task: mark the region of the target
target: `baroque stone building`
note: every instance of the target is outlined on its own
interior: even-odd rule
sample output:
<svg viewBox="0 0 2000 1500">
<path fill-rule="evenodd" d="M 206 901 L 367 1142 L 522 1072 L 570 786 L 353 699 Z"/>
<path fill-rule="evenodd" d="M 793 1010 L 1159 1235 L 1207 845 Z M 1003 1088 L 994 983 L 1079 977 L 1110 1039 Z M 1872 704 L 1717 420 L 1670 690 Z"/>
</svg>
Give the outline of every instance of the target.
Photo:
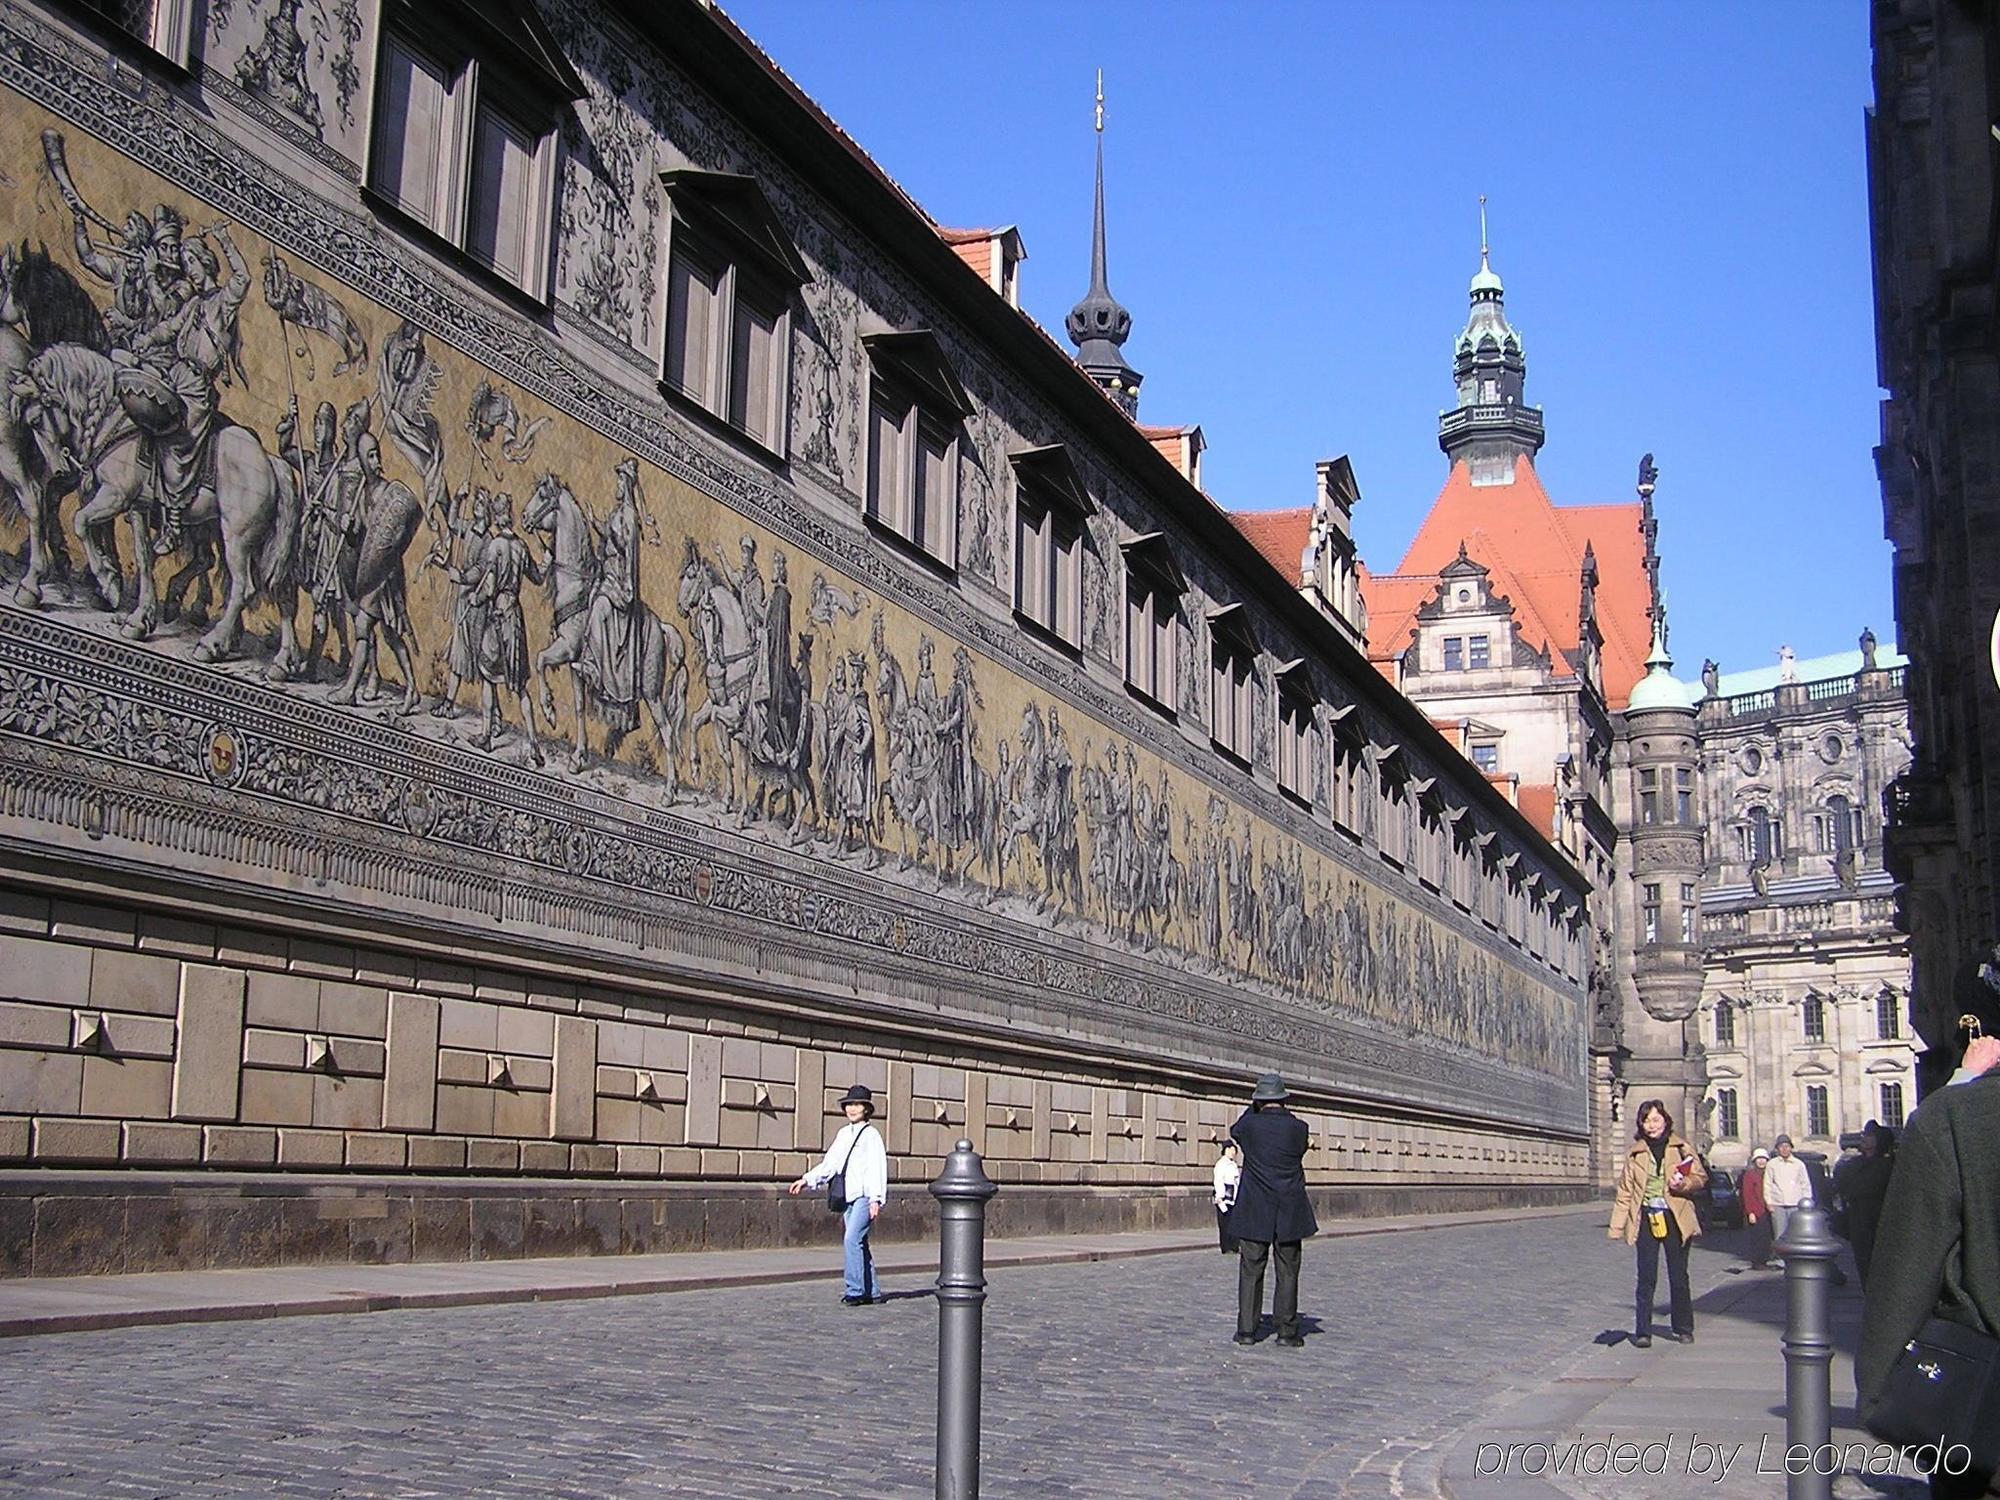
<svg viewBox="0 0 2000 1500">
<path fill-rule="evenodd" d="M 1916 1102 L 1916 1040 L 1908 1023 L 1911 971 L 1909 945 L 1895 927 L 1893 880 L 1883 861 L 1883 794 L 1909 766 L 1909 716 L 1903 659 L 1864 633 L 1862 650 L 1738 674 L 1704 673 L 1712 686 L 1699 703 L 1700 785 L 1708 858 L 1698 917 L 1703 961 L 1701 1028 L 1710 1085 L 1701 1128 L 1719 1165 L 1741 1166 L 1755 1147 L 1786 1131 L 1805 1149 L 1838 1155 L 1838 1137 L 1873 1119 L 1897 1127 Z"/>
<path fill-rule="evenodd" d="M 1929 1051 L 1921 1063 L 1923 1087 L 1940 1084 L 1956 1063 L 1959 1015 L 1977 1015 L 1988 1034 L 2000 1034 L 1995 949 L 2000 937 L 2000 667 L 2000 427 L 1993 414 L 2000 409 L 2000 265 L 1992 236 L 2000 178 L 1991 129 L 2000 115 L 1999 14 L 1990 0 L 1875 0 L 1871 13 L 1876 101 L 1867 124 L 1880 383 L 1887 391 L 1876 458 L 1893 569 L 1899 640 L 1906 653 L 1915 762 L 1890 790 L 1886 860 L 1898 883 L 1899 925 L 1909 934 L 1914 970 L 1911 1020 Z"/>
<path fill-rule="evenodd" d="M 1681 909 L 1693 910 L 1701 866 L 1699 829 L 1675 814 L 1671 788 L 1687 792 L 1693 772 L 1691 702 L 1665 661 L 1650 454 L 1631 504 L 1558 507 L 1543 488 L 1534 460 L 1545 440 L 1543 412 L 1527 402 L 1525 345 L 1505 314 L 1504 287 L 1483 244 L 1466 323 L 1454 343 L 1452 373 L 1457 402 L 1439 418 L 1439 443 L 1448 460 L 1448 477 L 1401 562 L 1390 572 L 1368 573 L 1352 556 L 1345 503 L 1234 517 L 1271 560 L 1364 640 L 1370 661 L 1589 879 L 1593 1017 L 1590 1095 L 1599 1180 L 1607 1182 L 1622 1158 L 1624 1094 L 1660 1095 L 1685 1119 L 1702 1097 L 1699 1061 L 1685 1029 L 1699 997 L 1699 952 L 1678 940 Z M 1642 780 L 1669 788 L 1666 818 L 1641 830 L 1636 823 Z M 1643 884 L 1668 892 L 1651 941 L 1641 938 Z M 1636 706 L 1629 700 L 1655 667 L 1663 676 Z M 1353 579 L 1352 602 L 1321 580 Z M 1635 739 L 1635 713 L 1649 714 L 1650 732 Z M 1647 881 L 1635 880 L 1634 859 L 1644 857 Z"/>
<path fill-rule="evenodd" d="M 488 1256 L 774 1242 L 829 1230 L 774 1193 L 824 1142 L 846 1083 L 871 1084 L 905 1190 L 968 1134 L 1002 1183 L 996 1228 L 1197 1221 L 1215 1148 L 1255 1072 L 1282 1068 L 1311 1124 L 1314 1191 L 1354 1210 L 1571 1199 L 1589 1182 L 1585 875 L 1362 654 L 1346 462 L 1322 465 L 1321 600 L 1291 592 L 1198 487 L 1199 430 L 1142 427 L 1100 235 L 1073 363 L 1018 309 L 1019 234 L 935 225 L 716 8 L 693 0 L 328 0 L 311 32 L 290 0 L 92 6 L 0 2 L 1 354 L 12 399 L 0 432 L 0 1162 L 0 1269 L 19 1274 L 318 1259 Z M 887 1232 L 920 1232 L 928 1203 L 904 1190 Z"/>
</svg>

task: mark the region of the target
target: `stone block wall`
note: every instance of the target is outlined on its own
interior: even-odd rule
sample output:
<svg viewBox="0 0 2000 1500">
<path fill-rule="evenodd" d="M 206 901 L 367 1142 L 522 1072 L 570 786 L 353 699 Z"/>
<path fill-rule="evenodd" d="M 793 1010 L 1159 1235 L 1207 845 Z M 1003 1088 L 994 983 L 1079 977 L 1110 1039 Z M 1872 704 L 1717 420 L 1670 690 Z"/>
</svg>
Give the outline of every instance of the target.
<svg viewBox="0 0 2000 1500">
<path fill-rule="evenodd" d="M 994 1210 L 995 1233 L 1194 1224 L 1205 1220 L 1210 1166 L 1242 1102 L 1241 1080 L 1151 1076 L 963 1043 L 462 962 L 455 956 L 365 948 L 0 887 L 0 1275 L 186 1267 L 647 1251 L 809 1242 L 832 1237 L 832 1219 L 776 1192 L 812 1164 L 840 1121 L 836 1100 L 855 1081 L 875 1089 L 897 1189 L 884 1235 L 928 1234 L 935 1208 L 921 1190 L 957 1138 L 969 1136 L 1006 1189 Z M 1564 1199 L 1580 1191 L 1584 1145 L 1301 1100 L 1314 1134 L 1309 1170 L 1315 1189 L 1346 1212 Z"/>
</svg>

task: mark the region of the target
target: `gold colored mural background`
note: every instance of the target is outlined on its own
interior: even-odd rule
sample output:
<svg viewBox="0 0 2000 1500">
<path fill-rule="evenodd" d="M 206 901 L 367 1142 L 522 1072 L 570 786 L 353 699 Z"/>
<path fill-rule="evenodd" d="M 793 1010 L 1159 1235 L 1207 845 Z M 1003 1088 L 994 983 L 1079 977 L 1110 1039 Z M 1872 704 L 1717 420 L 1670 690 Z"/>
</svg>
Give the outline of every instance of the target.
<svg viewBox="0 0 2000 1500">
<path fill-rule="evenodd" d="M 1583 1071 L 1581 1001 L 1385 890 L 869 594 L 852 579 L 563 416 L 347 287 L 290 264 L 268 244 L 99 143 L 16 100 L 0 119 L 0 161 L 18 184 L 4 212 L 0 355 L 9 400 L 0 445 L 0 599 L 136 638 L 381 722 L 387 731 L 471 746 L 495 758 L 747 831 L 802 856 L 879 872 L 915 892 L 1041 919 L 1228 981 L 1253 976 L 1302 1004 L 1573 1080 Z"/>
</svg>

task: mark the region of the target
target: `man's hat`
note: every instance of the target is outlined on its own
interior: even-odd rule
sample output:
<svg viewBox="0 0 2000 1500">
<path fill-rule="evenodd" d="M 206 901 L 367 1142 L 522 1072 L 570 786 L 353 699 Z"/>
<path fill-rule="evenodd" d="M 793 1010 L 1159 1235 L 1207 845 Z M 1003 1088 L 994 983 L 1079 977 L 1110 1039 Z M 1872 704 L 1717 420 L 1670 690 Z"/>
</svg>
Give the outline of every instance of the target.
<svg viewBox="0 0 2000 1500">
<path fill-rule="evenodd" d="M 872 1091 L 868 1086 L 856 1083 L 850 1086 L 846 1093 L 839 1102 L 842 1108 L 850 1104 L 863 1105 L 871 1116 L 875 1112 Z"/>
<path fill-rule="evenodd" d="M 1278 1073 L 1267 1073 L 1259 1078 L 1251 1096 L 1251 1103 L 1276 1102 L 1282 1101 L 1291 1097 Z"/>
<path fill-rule="evenodd" d="M 1774 1146 L 1779 1146 L 1794 1145 L 1792 1138 L 1787 1134 L 1780 1134 L 1775 1139 Z"/>
</svg>

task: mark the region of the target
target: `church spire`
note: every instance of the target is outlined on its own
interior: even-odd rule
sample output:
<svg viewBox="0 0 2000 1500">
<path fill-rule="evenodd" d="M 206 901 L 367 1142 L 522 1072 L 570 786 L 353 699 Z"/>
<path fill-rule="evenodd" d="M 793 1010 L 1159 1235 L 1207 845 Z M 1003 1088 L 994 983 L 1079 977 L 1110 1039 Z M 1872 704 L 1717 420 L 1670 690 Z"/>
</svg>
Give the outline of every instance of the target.
<svg viewBox="0 0 2000 1500">
<path fill-rule="evenodd" d="M 1104 151 L 1103 142 L 1104 98 L 1100 68 L 1095 103 L 1096 173 L 1090 289 L 1068 315 L 1066 326 L 1071 341 L 1077 346 L 1077 362 L 1118 404 L 1128 416 L 1136 418 L 1137 398 L 1142 376 L 1128 365 L 1121 350 L 1130 333 L 1131 315 L 1112 295 L 1108 286 L 1104 199 Z"/>
<path fill-rule="evenodd" d="M 1480 196 L 1480 267 L 1468 286 L 1471 306 L 1466 326 L 1456 342 L 1453 372 L 1458 397 L 1457 406 L 1441 416 L 1439 442 L 1453 463 L 1467 462 L 1475 485 L 1511 483 L 1517 457 L 1533 459 L 1544 439 L 1541 411 L 1524 403 L 1525 359 L 1521 340 L 1505 318 L 1503 282 L 1491 268 L 1486 199 Z"/>
</svg>

